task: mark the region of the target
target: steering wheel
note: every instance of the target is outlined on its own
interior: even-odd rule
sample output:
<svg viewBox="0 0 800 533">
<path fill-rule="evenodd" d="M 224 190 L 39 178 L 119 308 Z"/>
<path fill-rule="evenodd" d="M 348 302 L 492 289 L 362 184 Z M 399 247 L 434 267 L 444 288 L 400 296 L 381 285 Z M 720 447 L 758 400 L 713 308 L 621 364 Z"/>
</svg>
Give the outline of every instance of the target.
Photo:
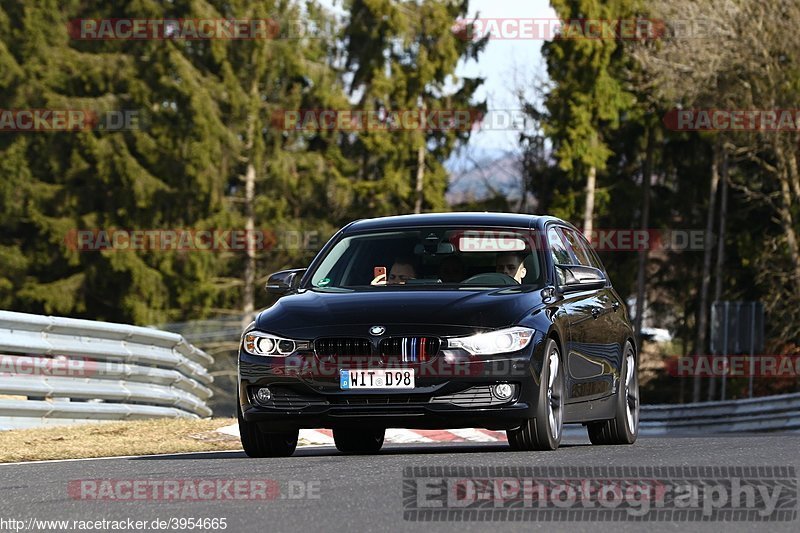
<svg viewBox="0 0 800 533">
<path fill-rule="evenodd" d="M 461 282 L 461 284 L 470 285 L 506 286 L 519 285 L 519 283 L 512 277 L 503 273 L 487 272 L 489 273 L 481 273 L 473 276 Z"/>
</svg>

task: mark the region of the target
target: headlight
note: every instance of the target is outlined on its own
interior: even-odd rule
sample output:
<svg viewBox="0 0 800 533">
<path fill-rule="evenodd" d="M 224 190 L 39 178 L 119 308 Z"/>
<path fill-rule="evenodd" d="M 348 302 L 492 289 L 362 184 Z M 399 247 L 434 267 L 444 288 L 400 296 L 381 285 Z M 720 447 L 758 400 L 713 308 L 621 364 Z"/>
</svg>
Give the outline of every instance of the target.
<svg viewBox="0 0 800 533">
<path fill-rule="evenodd" d="M 447 347 L 463 349 L 474 355 L 487 355 L 512 352 L 515 352 L 524 348 L 529 344 L 533 336 L 535 330 L 523 327 L 515 327 L 506 329 L 479 334 L 468 337 L 452 338 L 448 339 Z"/>
<path fill-rule="evenodd" d="M 243 336 L 243 347 L 246 352 L 252 355 L 261 356 L 285 357 L 300 349 L 306 349 L 310 346 L 308 341 L 298 341 L 279 337 L 265 333 L 256 331 L 250 331 Z"/>
</svg>

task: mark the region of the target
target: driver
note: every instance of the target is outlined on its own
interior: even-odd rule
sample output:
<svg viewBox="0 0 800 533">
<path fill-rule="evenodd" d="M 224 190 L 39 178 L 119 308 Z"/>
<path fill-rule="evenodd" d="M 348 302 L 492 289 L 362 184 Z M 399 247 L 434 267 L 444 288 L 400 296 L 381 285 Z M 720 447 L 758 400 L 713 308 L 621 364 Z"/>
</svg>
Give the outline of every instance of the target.
<svg viewBox="0 0 800 533">
<path fill-rule="evenodd" d="M 528 272 L 524 266 L 524 254 L 513 252 L 507 252 L 505 253 L 501 253 L 496 256 L 496 272 L 505 274 L 515 279 L 518 283 L 522 284 L 522 281 Z"/>
</svg>

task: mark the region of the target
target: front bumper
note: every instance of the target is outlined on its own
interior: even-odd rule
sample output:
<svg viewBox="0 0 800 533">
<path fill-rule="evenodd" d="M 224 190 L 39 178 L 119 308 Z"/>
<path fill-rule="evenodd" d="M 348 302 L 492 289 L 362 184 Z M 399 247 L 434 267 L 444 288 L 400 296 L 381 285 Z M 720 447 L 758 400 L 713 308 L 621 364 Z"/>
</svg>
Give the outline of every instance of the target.
<svg viewBox="0 0 800 533">
<path fill-rule="evenodd" d="M 544 346 L 543 338 L 537 336 L 525 350 L 512 354 L 497 356 L 459 358 L 447 353 L 440 354 L 429 366 L 421 365 L 416 368 L 416 389 L 404 391 L 343 391 L 338 388 L 338 365 L 316 367 L 310 371 L 300 358 L 262 358 L 239 352 L 239 394 L 241 411 L 245 421 L 260 424 L 262 431 L 273 432 L 310 428 L 371 427 L 425 429 L 439 429 L 473 427 L 501 430 L 517 428 L 527 419 L 533 418 L 539 395 L 539 384 Z M 488 387 L 498 383 L 508 383 L 515 386 L 514 394 L 509 401 L 487 400 Z M 265 386 L 276 392 L 275 401 L 259 402 L 254 397 L 255 390 Z M 472 393 L 473 400 L 464 401 Z"/>
</svg>

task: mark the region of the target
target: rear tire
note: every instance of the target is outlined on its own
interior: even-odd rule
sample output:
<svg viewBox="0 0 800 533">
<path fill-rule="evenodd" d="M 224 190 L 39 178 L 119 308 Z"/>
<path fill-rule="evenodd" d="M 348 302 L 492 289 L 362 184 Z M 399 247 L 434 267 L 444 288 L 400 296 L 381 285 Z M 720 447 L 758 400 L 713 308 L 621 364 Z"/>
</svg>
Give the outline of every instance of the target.
<svg viewBox="0 0 800 533">
<path fill-rule="evenodd" d="M 517 451 L 556 450 L 560 444 L 563 431 L 564 391 L 564 370 L 558 345 L 553 338 L 547 340 L 539 390 L 539 395 L 535 417 L 526 421 L 520 428 L 507 431 L 508 441 L 512 449 Z"/>
<path fill-rule="evenodd" d="M 241 409 L 237 398 L 237 415 L 242 446 L 247 456 L 253 458 L 280 457 L 287 457 L 292 455 L 296 449 L 299 434 L 299 430 L 277 433 L 266 433 L 261 431 L 257 424 L 245 421 L 242 414 Z"/>
<path fill-rule="evenodd" d="M 625 348 L 616 395 L 616 416 L 612 419 L 587 424 L 587 430 L 591 443 L 597 445 L 613 445 L 632 444 L 637 440 L 639 423 L 639 398 L 638 367 L 633 346 L 627 341 Z"/>
<path fill-rule="evenodd" d="M 373 454 L 379 452 L 384 442 L 385 429 L 333 429 L 333 437 L 337 448 L 340 452 L 348 454 Z"/>
</svg>

